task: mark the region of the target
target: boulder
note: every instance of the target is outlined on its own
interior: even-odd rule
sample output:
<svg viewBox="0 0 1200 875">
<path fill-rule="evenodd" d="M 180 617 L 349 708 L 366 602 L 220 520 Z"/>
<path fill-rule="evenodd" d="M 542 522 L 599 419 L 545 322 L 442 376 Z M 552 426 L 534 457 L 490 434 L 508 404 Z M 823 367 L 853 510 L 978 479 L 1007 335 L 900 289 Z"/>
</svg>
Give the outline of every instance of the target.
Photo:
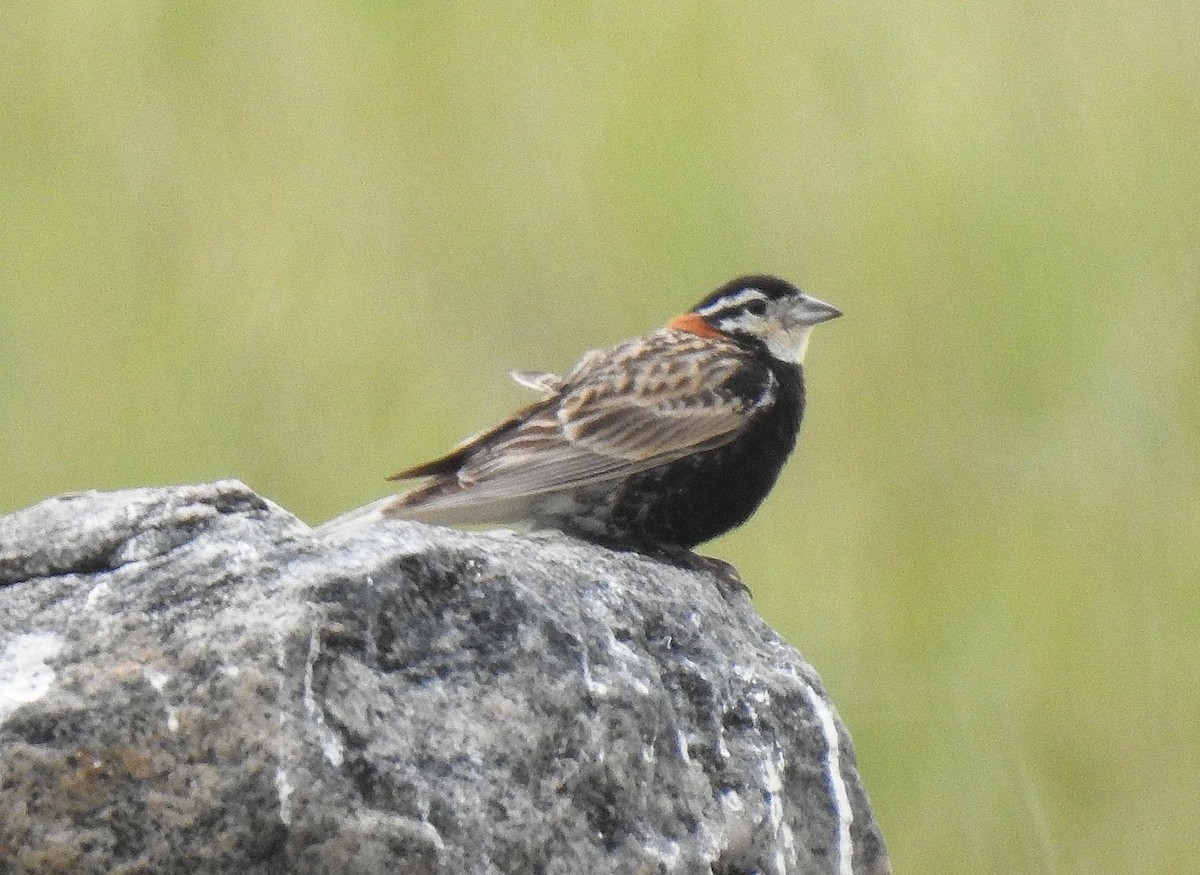
<svg viewBox="0 0 1200 875">
<path fill-rule="evenodd" d="M 659 873 L 885 873 L 888 859 L 859 776 L 849 737 L 812 667 L 757 616 L 749 597 L 700 572 L 583 543 L 557 533 L 463 532 L 402 521 L 312 528 L 234 480 L 208 484 L 60 496 L 0 519 L 0 873 L 408 873 L 412 875 Z"/>
</svg>

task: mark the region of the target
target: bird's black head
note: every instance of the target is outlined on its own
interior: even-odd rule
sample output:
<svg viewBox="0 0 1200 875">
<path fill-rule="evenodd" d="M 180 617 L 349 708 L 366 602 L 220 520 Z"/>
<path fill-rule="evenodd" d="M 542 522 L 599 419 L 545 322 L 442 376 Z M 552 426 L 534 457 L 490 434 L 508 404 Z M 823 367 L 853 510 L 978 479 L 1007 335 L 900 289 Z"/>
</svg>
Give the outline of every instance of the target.
<svg viewBox="0 0 1200 875">
<path fill-rule="evenodd" d="M 775 358 L 798 365 L 803 359 L 812 326 L 842 315 L 838 309 L 806 294 L 789 282 L 771 275 L 749 275 L 728 282 L 696 305 L 692 312 L 700 316 L 709 327 L 724 334 L 762 344 Z"/>
<path fill-rule="evenodd" d="M 693 308 L 693 312 L 702 313 L 724 299 L 730 304 L 734 304 L 739 297 L 744 297 L 738 293 L 749 291 L 756 291 L 760 294 L 753 297 L 767 301 L 774 301 L 804 294 L 796 286 L 777 276 L 762 274 L 742 276 L 725 283 L 701 301 Z"/>
</svg>

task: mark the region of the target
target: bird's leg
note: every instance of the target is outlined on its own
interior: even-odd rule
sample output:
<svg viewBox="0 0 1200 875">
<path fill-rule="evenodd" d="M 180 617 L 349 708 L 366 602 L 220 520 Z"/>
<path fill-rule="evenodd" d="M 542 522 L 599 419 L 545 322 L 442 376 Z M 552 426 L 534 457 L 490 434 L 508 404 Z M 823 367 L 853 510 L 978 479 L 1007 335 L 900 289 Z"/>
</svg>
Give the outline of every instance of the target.
<svg viewBox="0 0 1200 875">
<path fill-rule="evenodd" d="M 649 557 L 681 569 L 710 575 L 714 577 L 723 593 L 727 595 L 744 593 L 752 598 L 752 592 L 742 580 L 735 566 L 722 560 L 701 555 L 685 547 L 674 545 L 650 543 L 624 538 L 598 538 L 567 533 L 584 541 L 618 551 L 634 553 Z M 534 530 L 530 536 L 535 537 L 547 530 Z"/>
<path fill-rule="evenodd" d="M 750 589 L 742 580 L 736 568 L 731 564 L 722 560 L 701 555 L 682 547 L 666 547 L 660 546 L 654 550 L 652 555 L 674 566 L 688 570 L 709 574 L 715 577 L 721 589 L 735 594 L 742 593 L 752 597 Z"/>
</svg>

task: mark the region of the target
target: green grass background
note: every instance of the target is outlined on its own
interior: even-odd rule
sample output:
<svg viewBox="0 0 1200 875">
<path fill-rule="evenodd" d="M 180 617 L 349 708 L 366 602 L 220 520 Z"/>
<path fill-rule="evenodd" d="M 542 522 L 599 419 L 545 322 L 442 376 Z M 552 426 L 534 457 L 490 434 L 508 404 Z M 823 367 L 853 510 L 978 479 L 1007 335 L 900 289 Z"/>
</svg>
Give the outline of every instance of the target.
<svg viewBox="0 0 1200 875">
<path fill-rule="evenodd" d="M 64 491 L 237 477 L 312 522 L 385 494 L 384 475 L 439 451 L 527 399 L 504 375 L 510 367 L 564 369 L 581 352 L 652 328 L 738 272 L 775 270 L 845 310 L 846 318 L 820 328 L 809 352 L 810 406 L 800 449 L 762 513 L 708 551 L 738 564 L 764 616 L 814 661 L 841 707 L 898 873 L 1155 873 L 1192 871 L 1200 854 L 1200 50 L 1200 6 L 1184 2 L 699 4 L 39 3 L 16 0 L 0 13 L 0 512 Z"/>
</svg>

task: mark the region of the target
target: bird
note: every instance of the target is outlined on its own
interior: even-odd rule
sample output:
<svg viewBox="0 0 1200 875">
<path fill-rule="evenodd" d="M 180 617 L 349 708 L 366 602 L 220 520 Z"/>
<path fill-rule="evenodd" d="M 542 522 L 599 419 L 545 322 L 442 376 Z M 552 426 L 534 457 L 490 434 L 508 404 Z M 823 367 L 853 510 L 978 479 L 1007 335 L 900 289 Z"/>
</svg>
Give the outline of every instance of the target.
<svg viewBox="0 0 1200 875">
<path fill-rule="evenodd" d="M 605 349 L 588 351 L 566 375 L 529 371 L 512 371 L 513 380 L 542 397 L 498 424 L 468 438 L 446 454 L 393 474 L 389 481 L 427 480 L 424 484 L 381 503 L 381 517 L 450 525 L 524 523 L 535 529 L 556 529 L 577 538 L 618 549 L 676 558 L 747 521 L 769 493 L 796 443 L 806 403 L 803 363 L 813 326 L 841 316 L 841 311 L 774 275 L 746 275 L 724 284 L 663 327 Z"/>
</svg>

